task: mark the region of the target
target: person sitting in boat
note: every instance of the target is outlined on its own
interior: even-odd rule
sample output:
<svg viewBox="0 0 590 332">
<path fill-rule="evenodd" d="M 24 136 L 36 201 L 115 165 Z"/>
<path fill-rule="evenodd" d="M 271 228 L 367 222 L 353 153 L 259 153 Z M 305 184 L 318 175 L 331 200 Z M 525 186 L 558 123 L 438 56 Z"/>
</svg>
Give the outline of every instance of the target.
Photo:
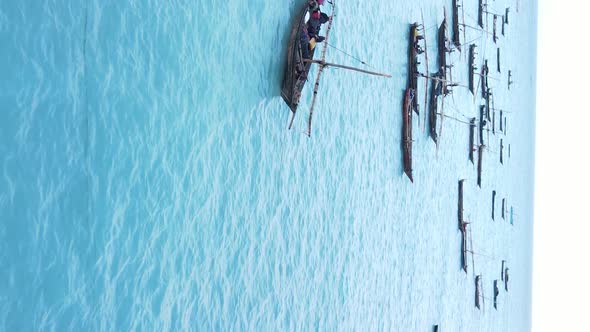
<svg viewBox="0 0 590 332">
<path fill-rule="evenodd" d="M 314 49 L 317 43 L 324 41 L 325 37 L 319 35 L 321 25 L 329 21 L 329 17 L 328 15 L 317 10 L 311 14 L 310 18 L 305 26 L 303 26 L 300 35 L 300 40 L 302 47 L 302 56 L 306 59 L 310 59 L 311 55 L 310 51 Z M 303 46 L 307 44 L 307 47 Z"/>
<path fill-rule="evenodd" d="M 319 11 L 313 12 L 310 16 L 310 18 L 307 23 L 307 28 L 310 39 L 319 36 L 321 25 L 329 21 L 329 19 L 330 19 L 328 15 L 318 10 Z"/>
</svg>

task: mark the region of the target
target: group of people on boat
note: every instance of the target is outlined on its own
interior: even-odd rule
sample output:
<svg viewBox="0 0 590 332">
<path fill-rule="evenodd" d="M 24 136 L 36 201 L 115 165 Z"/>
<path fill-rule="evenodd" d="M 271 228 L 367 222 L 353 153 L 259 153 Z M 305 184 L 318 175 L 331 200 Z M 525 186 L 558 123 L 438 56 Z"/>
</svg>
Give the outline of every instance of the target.
<svg viewBox="0 0 590 332">
<path fill-rule="evenodd" d="M 308 0 L 309 11 L 310 15 L 309 19 L 306 24 L 302 25 L 299 33 L 300 37 L 301 49 L 303 58 L 310 59 L 312 55 L 311 51 L 315 48 L 316 43 L 324 41 L 325 37 L 319 35 L 321 25 L 329 21 L 330 17 L 325 13 L 321 13 L 320 6 L 324 4 L 326 0 Z"/>
</svg>

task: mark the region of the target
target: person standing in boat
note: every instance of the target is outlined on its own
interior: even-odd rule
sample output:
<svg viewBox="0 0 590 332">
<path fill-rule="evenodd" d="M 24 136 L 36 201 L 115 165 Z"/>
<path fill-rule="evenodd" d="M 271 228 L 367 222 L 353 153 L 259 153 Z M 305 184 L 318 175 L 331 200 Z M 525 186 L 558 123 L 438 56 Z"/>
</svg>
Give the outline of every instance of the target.
<svg viewBox="0 0 590 332">
<path fill-rule="evenodd" d="M 310 51 L 314 49 L 317 42 L 318 43 L 324 41 L 325 37 L 319 35 L 321 25 L 329 21 L 330 17 L 326 14 L 320 11 L 319 6 L 323 4 L 325 0 L 310 0 L 309 5 L 310 18 L 302 28 L 300 32 L 300 40 L 303 59 L 310 59 L 311 55 Z"/>
</svg>

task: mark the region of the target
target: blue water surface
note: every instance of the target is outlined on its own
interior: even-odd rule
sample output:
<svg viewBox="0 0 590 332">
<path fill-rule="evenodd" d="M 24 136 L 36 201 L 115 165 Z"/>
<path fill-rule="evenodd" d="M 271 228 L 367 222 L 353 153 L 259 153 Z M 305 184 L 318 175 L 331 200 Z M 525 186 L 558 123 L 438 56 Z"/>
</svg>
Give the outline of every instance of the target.
<svg viewBox="0 0 590 332">
<path fill-rule="evenodd" d="M 467 27 L 461 40 L 478 44 L 477 65 L 489 58 L 495 107 L 506 111 L 507 133 L 486 133 L 482 188 L 476 185 L 476 167 L 468 160 L 469 128 L 463 121 L 478 114 L 482 98 L 459 86 L 444 102 L 443 127 L 438 148 L 428 137 L 423 113 L 414 119 L 414 184 L 403 173 L 401 143 L 401 102 L 407 79 L 408 25 L 424 17 L 431 73 L 436 63 L 436 27 L 442 20 L 445 5 L 450 17 L 452 2 L 416 1 L 339 2 L 329 43 L 371 64 L 370 70 L 388 71 L 394 78 L 384 79 L 331 68 L 324 70 L 310 139 L 305 134 L 312 84 L 307 84 L 293 130 L 286 129 L 291 114 L 279 95 L 291 23 L 304 1 L 62 1 L 0 1 L 0 327 L 1 331 L 355 330 L 430 331 L 436 323 L 445 331 L 524 331 L 530 329 L 534 156 L 537 3 L 532 0 L 490 2 L 489 11 L 501 14 L 510 6 L 510 21 L 496 45 L 488 34 Z M 457 226 L 457 180 L 465 179 L 465 216 L 470 222 L 473 247 L 467 275 L 460 266 L 461 236 Z M 497 311 L 492 306 L 493 280 L 499 279 L 502 259 L 510 269 L 509 292 L 501 291 Z M 468 74 L 466 50 L 450 54 L 454 80 L 466 85 Z M 465 1 L 461 20 L 472 27 L 477 25 L 477 1 Z M 359 62 L 331 47 L 326 60 L 362 67 Z M 480 311 L 474 307 L 475 277 L 481 273 L 485 304 Z M 514 212 L 514 225 L 499 216 L 502 197 Z M 500 139 L 512 150 L 502 166 L 499 161 Z M 496 219 L 491 219 L 491 190 L 497 190 Z M 502 49 L 502 73 L 495 69 L 496 46 Z M 512 69 L 514 84 L 507 89 L 507 71 Z"/>
</svg>

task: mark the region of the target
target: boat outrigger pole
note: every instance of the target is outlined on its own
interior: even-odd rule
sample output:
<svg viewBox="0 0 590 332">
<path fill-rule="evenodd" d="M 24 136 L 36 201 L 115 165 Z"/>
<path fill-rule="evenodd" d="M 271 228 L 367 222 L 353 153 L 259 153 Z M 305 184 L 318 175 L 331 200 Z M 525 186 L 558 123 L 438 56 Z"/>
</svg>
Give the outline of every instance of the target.
<svg viewBox="0 0 590 332">
<path fill-rule="evenodd" d="M 323 67 L 333 67 L 345 69 L 359 72 L 372 75 L 385 77 L 389 78 L 393 77 L 391 75 L 383 73 L 369 71 L 349 66 L 331 63 L 328 63 L 324 61 L 320 60 L 308 59 L 304 59 L 304 62 L 314 63 L 318 64 Z"/>
<path fill-rule="evenodd" d="M 308 121 L 308 129 L 307 134 L 309 138 L 311 135 L 311 125 L 314 107 L 318 89 L 319 89 L 319 84 L 322 72 L 325 66 L 321 64 L 317 74 L 316 79 L 314 86 L 313 94 Z M 324 43 L 321 55 L 321 62 L 325 63 L 325 58 L 328 45 L 329 35 L 333 22 L 335 14 L 335 0 L 330 2 L 332 10 L 332 14 L 330 17 L 326 32 Z"/>
</svg>

